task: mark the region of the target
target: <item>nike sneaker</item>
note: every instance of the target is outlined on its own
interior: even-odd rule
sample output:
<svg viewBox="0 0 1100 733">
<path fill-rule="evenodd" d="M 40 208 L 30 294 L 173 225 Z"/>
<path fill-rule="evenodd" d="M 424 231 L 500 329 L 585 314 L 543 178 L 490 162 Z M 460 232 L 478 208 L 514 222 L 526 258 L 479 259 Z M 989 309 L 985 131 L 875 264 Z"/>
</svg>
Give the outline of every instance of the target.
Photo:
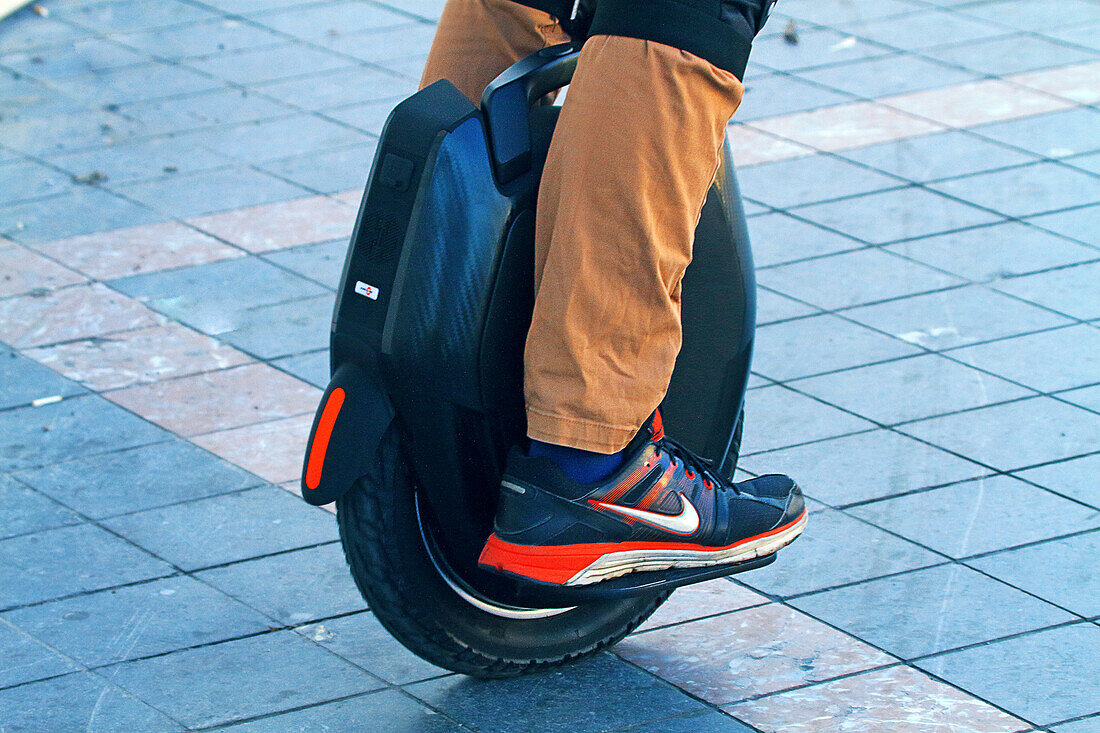
<svg viewBox="0 0 1100 733">
<path fill-rule="evenodd" d="M 587 585 L 634 572 L 734 564 L 774 553 L 794 540 L 807 525 L 807 512 L 800 489 L 789 476 L 769 475 L 734 484 L 716 475 L 707 462 L 664 434 L 658 412 L 624 451 L 625 462 L 612 476 L 592 484 L 576 484 L 549 458 L 527 456 L 516 447 L 510 453 L 502 481 L 494 531 L 480 554 L 479 565 L 492 570 L 540 582 L 569 586 Z"/>
</svg>

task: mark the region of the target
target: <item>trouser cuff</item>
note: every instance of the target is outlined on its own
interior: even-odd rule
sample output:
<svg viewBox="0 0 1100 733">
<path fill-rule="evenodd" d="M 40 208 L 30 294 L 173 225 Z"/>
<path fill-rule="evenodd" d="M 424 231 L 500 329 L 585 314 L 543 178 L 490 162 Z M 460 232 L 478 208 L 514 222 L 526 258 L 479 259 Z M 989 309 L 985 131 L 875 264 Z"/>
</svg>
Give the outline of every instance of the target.
<svg viewBox="0 0 1100 733">
<path fill-rule="evenodd" d="M 623 450 L 638 432 L 639 426 L 610 425 L 548 414 L 528 406 L 526 412 L 529 438 L 548 443 L 604 454 L 610 454 Z"/>
</svg>

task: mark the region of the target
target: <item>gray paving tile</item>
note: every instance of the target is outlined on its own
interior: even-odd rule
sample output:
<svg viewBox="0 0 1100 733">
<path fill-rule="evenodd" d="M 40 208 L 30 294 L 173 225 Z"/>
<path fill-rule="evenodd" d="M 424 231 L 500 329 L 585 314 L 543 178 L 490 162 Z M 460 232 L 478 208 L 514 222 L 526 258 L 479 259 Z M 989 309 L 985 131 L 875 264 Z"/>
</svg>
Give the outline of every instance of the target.
<svg viewBox="0 0 1100 733">
<path fill-rule="evenodd" d="M 448 670 L 436 666 L 413 654 L 384 629 L 372 613 L 366 612 L 297 628 L 298 632 L 336 654 L 393 684 L 405 684 L 447 674 Z"/>
<path fill-rule="evenodd" d="M 376 144 L 372 141 L 357 145 L 259 164 L 262 169 L 282 178 L 286 178 L 303 187 L 319 193 L 333 193 L 365 186 L 375 155 Z"/>
<path fill-rule="evenodd" d="M 380 4 L 426 21 L 439 21 L 444 4 L 444 0 L 378 0 Z"/>
<path fill-rule="evenodd" d="M 63 377 L 56 372 L 13 352 L 0 352 L 0 410 L 29 405 L 32 401 L 40 398 L 61 395 L 67 397 L 76 395 L 86 391 L 82 386 Z"/>
<path fill-rule="evenodd" d="M 81 186 L 73 189 L 68 193 L 27 203 L 0 208 L 0 233 L 18 242 L 29 244 L 145 224 L 162 220 L 162 216 L 147 208 L 136 205 L 99 188 Z"/>
<path fill-rule="evenodd" d="M 205 4 L 219 9 L 231 15 L 237 15 L 248 16 L 278 8 L 307 4 L 317 0 L 208 0 Z"/>
<path fill-rule="evenodd" d="M 882 424 L 895 424 L 960 410 L 964 410 L 1032 395 L 1031 391 L 932 354 L 805 379 L 798 382 L 797 388 L 821 399 Z"/>
<path fill-rule="evenodd" d="M 873 427 L 872 423 L 846 413 L 780 386 L 771 386 L 752 390 L 746 398 L 746 424 L 741 454 L 746 455 L 756 452 L 790 446 L 845 434 L 859 432 Z"/>
<path fill-rule="evenodd" d="M 247 352 L 264 359 L 275 358 L 323 348 L 329 344 L 334 295 L 327 294 L 322 296 L 279 304 L 260 306 L 250 310 L 234 330 L 223 333 L 218 337 Z"/>
<path fill-rule="evenodd" d="M 897 55 L 857 61 L 840 67 L 803 71 L 799 73 L 802 78 L 864 98 L 875 98 L 964 83 L 978 78 L 975 74 L 911 55 Z"/>
<path fill-rule="evenodd" d="M 352 66 L 355 62 L 337 55 L 296 43 L 288 43 L 283 45 L 247 49 L 229 54 L 221 54 L 207 58 L 188 61 L 187 65 L 195 70 L 239 84 L 253 84 Z"/>
<path fill-rule="evenodd" d="M 1094 153 L 1073 157 L 1063 160 L 1065 164 L 1100 175 L 1100 153 Z"/>
<path fill-rule="evenodd" d="M 622 730 L 634 733 L 644 732 L 655 733 L 694 733 L 698 731 L 712 731 L 716 733 L 749 733 L 754 730 L 730 716 L 714 710 L 709 710 L 703 712 L 687 714 L 671 718 L 663 718 L 636 726 L 632 726 Z"/>
<path fill-rule="evenodd" d="M 311 39 L 314 42 L 344 54 L 372 63 L 380 63 L 407 56 L 427 53 L 435 34 L 435 25 L 421 21 L 414 21 L 409 17 L 409 22 L 402 25 L 356 32 L 341 31 L 335 35 L 328 35 Z M 422 8 L 428 5 L 428 2 L 414 0 L 414 5 Z"/>
<path fill-rule="evenodd" d="M 320 151 L 356 146 L 373 147 L 376 139 L 366 134 L 309 114 L 302 115 L 263 122 L 250 123 L 218 131 L 217 135 L 210 138 L 209 143 L 212 149 L 231 157 L 252 163 L 261 163 L 310 154 Z"/>
<path fill-rule="evenodd" d="M 61 79 L 71 76 L 106 71 L 127 66 L 148 63 L 152 60 L 148 54 L 135 52 L 110 40 L 95 38 L 77 42 L 65 48 L 65 53 L 44 53 L 39 51 L 17 52 L 0 57 L 0 65 L 39 79 Z"/>
<path fill-rule="evenodd" d="M 971 286 L 952 290 L 913 297 L 846 311 L 844 316 L 930 349 L 944 349 L 1038 330 L 1071 323 L 1068 319 L 979 286 Z"/>
<path fill-rule="evenodd" d="M 287 731 L 348 731 L 361 730 L 366 721 L 372 721 L 377 724 L 384 722 L 386 728 L 395 731 L 416 731 L 426 733 L 438 733 L 467 730 L 440 714 L 395 690 L 384 690 L 244 723 L 230 726 L 224 730 L 242 733 L 283 733 Z"/>
<path fill-rule="evenodd" d="M 123 143 L 117 145 L 61 155 L 50 158 L 51 163 L 70 172 L 75 176 L 84 176 L 95 170 L 102 173 L 111 185 L 134 180 L 162 178 L 168 173 L 185 173 L 223 167 L 229 162 L 225 157 L 201 148 L 185 138 L 156 138 Z"/>
<path fill-rule="evenodd" d="M 1100 471 L 1100 454 L 1095 454 L 1090 456 L 1054 463 L 1020 472 L 1016 475 L 1066 496 L 1100 509 L 1100 486 L 1095 479 Z"/>
<path fill-rule="evenodd" d="M 204 332 L 215 335 L 230 331 L 244 323 L 249 309 L 288 300 L 320 295 L 326 291 L 321 286 L 286 272 L 256 257 L 245 257 L 176 270 L 129 277 L 112 283 L 115 288 L 146 303 L 149 307 Z"/>
<path fill-rule="evenodd" d="M 262 632 L 269 628 L 270 620 L 206 585 L 186 576 L 178 576 L 21 609 L 3 614 L 6 619 L 69 656 L 88 666 L 98 666 Z"/>
<path fill-rule="evenodd" d="M 763 288 L 757 291 L 757 324 L 761 326 L 771 323 L 804 316 L 820 312 L 820 310 L 811 306 L 770 290 Z"/>
<path fill-rule="evenodd" d="M 870 5 L 861 3 L 854 4 L 843 0 L 792 0 L 779 10 L 779 13 L 824 25 L 841 25 L 868 22 L 882 18 L 909 15 L 922 8 L 919 4 L 900 0 L 888 0 Z"/>
<path fill-rule="evenodd" d="M 826 309 L 839 309 L 946 288 L 965 283 L 961 279 L 874 249 L 865 249 L 761 270 L 756 275 L 760 283 L 779 292 Z"/>
<path fill-rule="evenodd" d="M 1100 672 L 1100 626 L 1083 623 L 1034 633 L 1000 642 L 951 653 L 920 662 L 919 666 L 976 695 L 1041 726 L 1097 711 L 1095 688 L 1081 681 L 1095 679 Z"/>
<path fill-rule="evenodd" d="M 905 185 L 901 181 L 833 157 L 818 155 L 757 165 L 738 171 L 738 177 L 742 194 L 746 197 L 776 208 L 784 208 L 855 195 Z"/>
<path fill-rule="evenodd" d="M 739 580 L 749 586 L 764 593 L 787 596 L 814 591 L 941 563 L 945 558 L 832 509 L 826 509 L 813 514 L 804 532 L 794 543 L 780 551 L 778 558 L 774 563 L 759 571 L 739 575 Z"/>
<path fill-rule="evenodd" d="M 207 726 L 301 707 L 380 688 L 381 682 L 291 631 L 287 630 L 122 664 L 111 669 L 112 680 L 189 727 Z M 178 694 L 185 688 L 190 694 Z"/>
<path fill-rule="evenodd" d="M 985 125 L 972 128 L 973 133 L 1047 157 L 1062 158 L 1076 154 L 1092 152 L 1100 148 L 1100 112 L 1089 108 L 1080 107 L 1075 109 Z"/>
<path fill-rule="evenodd" d="M 120 105 L 120 112 L 138 121 L 143 134 L 175 133 L 220 125 L 249 122 L 293 115 L 293 111 L 285 106 L 244 90 L 232 89 L 220 89 L 184 97 Z"/>
<path fill-rule="evenodd" d="M 305 109 L 316 110 L 376 100 L 396 100 L 410 95 L 418 89 L 416 83 L 390 73 L 360 66 L 352 66 L 331 72 L 259 85 L 254 88 L 260 92 Z"/>
<path fill-rule="evenodd" d="M 963 45 L 950 45 L 926 51 L 924 55 L 942 62 L 963 67 L 979 73 L 1000 76 L 1094 60 L 1097 54 L 1028 34 L 1022 34 Z"/>
<path fill-rule="evenodd" d="M 641 633 L 707 617 L 728 614 L 729 612 L 769 603 L 769 598 L 756 593 L 733 581 L 732 576 L 681 587 L 644 622 L 632 633 Z M 738 481 L 749 475 L 737 476 Z M 811 507 L 811 512 L 817 510 Z"/>
<path fill-rule="evenodd" d="M 1052 728 L 1053 733 L 1100 733 L 1100 715 L 1096 715 L 1074 722 L 1059 725 Z"/>
<path fill-rule="evenodd" d="M 1077 318 L 1088 320 L 1100 317 L 1100 290 L 1095 286 L 1100 280 L 1100 263 L 1090 263 L 1022 277 L 998 283 L 994 286 L 998 290 Z"/>
<path fill-rule="evenodd" d="M 286 625 L 291 625 L 365 609 L 365 603 L 351 577 L 340 545 L 336 543 L 253 560 L 199 573 L 198 578 Z"/>
<path fill-rule="evenodd" d="M 1092 386 L 1059 393 L 1058 398 L 1093 411 L 1094 412 L 1100 412 L 1100 385 Z"/>
<path fill-rule="evenodd" d="M 1091 3 L 1074 3 L 1066 5 L 1061 12 L 1037 17 L 1028 3 L 1017 0 L 1002 0 L 998 2 L 976 3 L 961 9 L 965 14 L 1028 31 L 1043 30 L 1100 22 L 1100 10 Z"/>
<path fill-rule="evenodd" d="M 481 681 L 461 676 L 450 676 L 405 687 L 409 692 L 462 723 L 482 731 L 500 731 L 534 729 L 545 731 L 595 731 L 648 721 L 657 716 L 704 709 L 702 705 L 681 691 L 610 655 L 602 654 L 561 670 L 545 672 L 507 680 Z M 600 689 L 598 697 L 592 694 L 593 689 Z"/>
<path fill-rule="evenodd" d="M 969 561 L 970 565 L 1082 616 L 1089 617 L 1100 615 L 1100 581 L 1095 572 L 1095 565 L 1086 559 L 1097 557 L 1100 550 L 1100 533 L 1094 531 L 1084 534 L 990 555 Z"/>
<path fill-rule="evenodd" d="M 323 510 L 310 507 L 289 492 L 275 487 L 265 487 L 113 518 L 103 522 L 112 530 L 180 567 L 189 570 L 337 540 L 337 532 L 333 515 Z"/>
<path fill-rule="evenodd" d="M 4 33 L 0 35 L 0 52 L 19 51 L 61 45 L 69 45 L 88 38 L 91 34 L 85 29 L 73 26 L 53 18 L 44 18 L 37 15 L 29 7 L 17 11 L 5 19 Z"/>
<path fill-rule="evenodd" d="M 75 185 L 70 176 L 48 167 L 26 160 L 0 164 L 0 205 L 19 203 L 70 191 Z"/>
<path fill-rule="evenodd" d="M 380 135 L 387 120 L 394 106 L 393 100 L 383 100 L 326 109 L 323 114 L 327 117 L 375 135 Z"/>
<path fill-rule="evenodd" d="M 427 61 L 427 53 L 409 56 L 405 56 L 379 63 L 380 66 L 406 78 L 413 82 L 418 82 L 422 76 L 422 73 Z"/>
<path fill-rule="evenodd" d="M 330 2 L 278 10 L 254 16 L 253 20 L 266 26 L 302 38 L 319 38 L 330 34 L 350 32 L 407 24 L 408 17 L 392 11 L 380 5 L 351 2 Z"/>
<path fill-rule="evenodd" d="M 741 459 L 738 465 L 757 474 L 772 472 L 786 473 L 794 477 L 807 495 L 836 507 L 983 475 L 988 471 L 975 464 L 893 432 L 878 430 Z"/>
<path fill-rule="evenodd" d="M 323 389 L 328 384 L 330 377 L 330 363 L 329 354 L 327 348 L 316 352 L 286 358 L 271 362 L 275 366 L 296 376 L 313 385 Z"/>
<path fill-rule="evenodd" d="M 755 66 L 790 72 L 890 54 L 891 50 L 873 43 L 859 41 L 853 42 L 848 41 L 851 36 L 829 28 L 810 28 L 802 27 L 799 31 L 799 42 L 795 44 L 788 43 L 781 34 L 767 34 L 767 30 L 782 29 L 781 21 L 774 19 L 765 27 L 765 32 L 754 41 L 750 61 L 750 67 Z"/>
<path fill-rule="evenodd" d="M 1010 31 L 1001 26 L 955 14 L 940 12 L 924 12 L 907 16 L 903 22 L 891 19 L 855 23 L 841 28 L 859 37 L 887 46 L 908 50 L 925 49 L 942 46 L 956 47 L 967 42 L 1009 34 Z M 939 58 L 934 52 L 925 52 L 928 57 Z"/>
<path fill-rule="evenodd" d="M 286 44 L 285 38 L 253 25 L 225 19 L 215 19 L 202 22 L 112 36 L 115 42 L 163 58 L 176 60 L 208 56 L 258 47 Z"/>
<path fill-rule="evenodd" d="M 98 676 L 84 672 L 0 691 L 0 715 L 8 730 L 21 732 L 92 730 L 105 729 L 154 733 L 162 731 L 183 731 L 182 727 L 166 716 Z"/>
<path fill-rule="evenodd" d="M 69 77 L 54 82 L 55 86 L 66 94 L 97 107 L 182 95 L 219 88 L 224 85 L 217 80 L 179 66 L 159 63 L 126 67 L 107 71 Z"/>
<path fill-rule="evenodd" d="M 934 189 L 1010 216 L 1021 217 L 1093 203 L 1100 198 L 1100 178 L 1054 163 L 1040 163 L 991 172 L 929 184 Z"/>
<path fill-rule="evenodd" d="M 149 3 L 138 0 L 117 0 L 113 2 L 88 4 L 64 11 L 59 15 L 63 20 L 98 30 L 116 33 L 123 31 L 161 27 L 197 21 L 215 17 L 210 11 L 175 0 L 164 0 L 163 2 Z"/>
<path fill-rule="evenodd" d="M 174 439 L 169 441 L 132 449 L 122 450 L 56 464 L 35 470 L 21 472 L 17 478 L 62 503 L 94 519 L 143 510 L 234 491 L 263 484 L 261 479 L 185 441 Z"/>
<path fill-rule="evenodd" d="M 980 282 L 1005 279 L 1044 269 L 1100 258 L 1100 252 L 1056 236 L 1047 235 L 1043 230 L 1012 222 L 890 245 L 887 249 L 937 268 Z"/>
<path fill-rule="evenodd" d="M 994 476 L 965 482 L 929 491 L 881 501 L 848 509 L 850 513 L 944 554 L 960 558 L 1042 540 L 1053 536 L 1100 527 L 1099 512 L 1007 476 Z"/>
<path fill-rule="evenodd" d="M 168 433 L 97 396 L 85 396 L 39 407 L 27 407 L 0 413 L 0 471 L 8 472 L 45 465 L 64 460 L 103 453 L 124 448 L 160 442 L 168 438 Z"/>
<path fill-rule="evenodd" d="M 0 608 L 40 602 L 64 596 L 167 575 L 173 571 L 171 567 L 108 532 L 88 524 L 50 530 L 0 541 L 0 566 L 22 569 L 0 587 Z M 72 558 L 79 558 L 79 563 L 73 564 Z"/>
<path fill-rule="evenodd" d="M 965 567 L 954 565 L 943 565 L 802 597 L 792 601 L 792 605 L 890 653 L 908 659 L 1075 620 L 1074 616 L 1051 605 Z"/>
<path fill-rule="evenodd" d="M 81 523 L 82 519 L 64 507 L 17 481 L 8 474 L 0 474 L 0 539 L 21 535 L 67 525 Z"/>
<path fill-rule="evenodd" d="M 863 247 L 863 244 L 843 235 L 838 234 L 779 212 L 752 217 L 748 223 L 755 265 L 759 268 Z"/>
<path fill-rule="evenodd" d="M 953 351 L 951 357 L 984 370 L 989 371 L 1041 391 L 1048 392 L 1100 382 L 1100 330 L 1083 324 L 979 345 Z"/>
<path fill-rule="evenodd" d="M 856 198 L 796 208 L 793 213 L 866 242 L 874 244 L 882 244 L 947 232 L 999 221 L 1002 217 L 916 187 L 867 194 Z"/>
<path fill-rule="evenodd" d="M 30 636 L 26 632 L 0 620 L 0 657 L 3 661 L 0 665 L 0 688 L 35 681 L 76 671 L 78 667 L 68 660 L 47 648 Z"/>
<path fill-rule="evenodd" d="M 153 181 L 112 185 L 112 188 L 122 194 L 164 214 L 176 218 L 185 218 L 250 206 L 303 197 L 308 191 L 269 175 L 246 167 L 229 167 L 220 169 L 173 175 Z"/>
<path fill-rule="evenodd" d="M 746 75 L 745 92 L 737 111 L 738 121 L 760 119 L 855 101 L 853 96 L 804 81 L 794 76 L 774 75 L 763 77 Z"/>
<path fill-rule="evenodd" d="M 959 131 L 949 131 L 877 144 L 840 152 L 845 157 L 912 181 L 921 182 L 986 171 L 1035 161 L 1035 156 Z"/>
<path fill-rule="evenodd" d="M 1028 222 L 1061 235 L 1095 246 L 1100 246 L 1100 232 L 1095 224 L 1100 216 L 1100 205 L 1094 205 L 1030 218 Z"/>
<path fill-rule="evenodd" d="M 345 238 L 328 242 L 307 245 L 266 253 L 263 257 L 272 262 L 320 283 L 334 290 L 338 285 L 344 261 L 349 246 Z"/>
<path fill-rule="evenodd" d="M 917 347 L 832 315 L 828 314 L 762 327 L 757 330 L 754 351 L 753 371 L 773 380 L 783 381 L 900 357 L 921 353 Z"/>
</svg>

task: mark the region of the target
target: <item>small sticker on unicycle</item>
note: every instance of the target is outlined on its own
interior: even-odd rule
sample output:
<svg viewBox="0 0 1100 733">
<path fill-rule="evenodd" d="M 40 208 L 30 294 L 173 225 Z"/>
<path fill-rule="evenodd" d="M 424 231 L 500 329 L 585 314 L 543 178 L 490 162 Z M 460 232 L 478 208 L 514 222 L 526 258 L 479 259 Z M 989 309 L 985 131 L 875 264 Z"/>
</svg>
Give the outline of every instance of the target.
<svg viewBox="0 0 1100 733">
<path fill-rule="evenodd" d="M 380 291 L 374 286 L 368 284 L 361 281 L 357 281 L 354 290 L 355 293 L 366 297 L 372 300 L 377 300 Z"/>
</svg>

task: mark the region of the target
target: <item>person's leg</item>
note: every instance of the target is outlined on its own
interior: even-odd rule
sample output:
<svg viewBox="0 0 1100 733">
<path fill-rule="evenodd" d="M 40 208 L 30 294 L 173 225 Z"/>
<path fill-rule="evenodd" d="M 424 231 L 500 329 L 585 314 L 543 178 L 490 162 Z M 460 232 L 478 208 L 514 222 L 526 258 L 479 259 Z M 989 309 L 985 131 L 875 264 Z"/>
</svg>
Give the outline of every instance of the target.
<svg viewBox="0 0 1100 733">
<path fill-rule="evenodd" d="M 547 13 L 506 0 L 448 0 L 444 8 L 420 83 L 421 88 L 441 79 L 449 80 L 476 105 L 480 101 L 482 90 L 499 74 L 516 61 L 531 53 L 550 45 L 568 40 L 557 21 Z"/>
</svg>

